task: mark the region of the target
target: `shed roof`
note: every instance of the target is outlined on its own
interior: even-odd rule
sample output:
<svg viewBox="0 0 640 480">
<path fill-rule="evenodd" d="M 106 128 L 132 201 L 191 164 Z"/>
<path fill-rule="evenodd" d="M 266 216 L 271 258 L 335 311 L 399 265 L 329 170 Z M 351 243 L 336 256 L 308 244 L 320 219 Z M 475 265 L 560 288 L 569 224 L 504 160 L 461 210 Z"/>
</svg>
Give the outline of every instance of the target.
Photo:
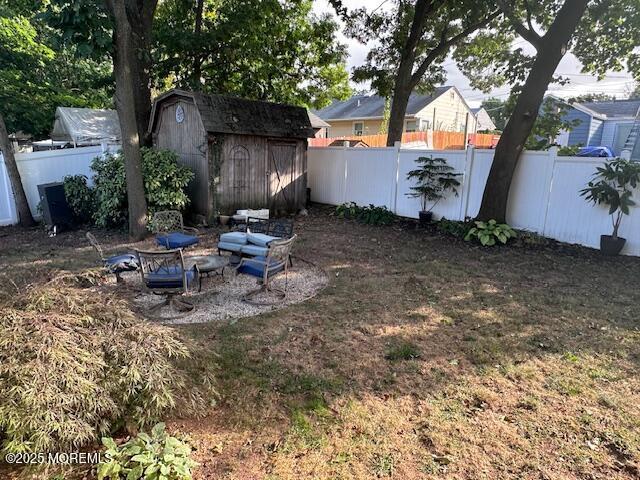
<svg viewBox="0 0 640 480">
<path fill-rule="evenodd" d="M 301 107 L 246 99 L 230 96 L 172 89 L 159 96 L 155 99 L 151 117 L 150 130 L 155 125 L 157 111 L 157 105 L 174 96 L 188 98 L 193 100 L 199 111 L 204 128 L 208 133 L 222 133 L 267 136 L 285 138 L 307 138 L 315 136 L 306 109 Z"/>
<path fill-rule="evenodd" d="M 97 144 L 105 141 L 114 142 L 119 142 L 121 138 L 120 128 L 118 115 L 115 110 L 65 107 L 56 107 L 54 126 L 51 135 L 52 140 L 72 142 L 78 145 Z"/>
<path fill-rule="evenodd" d="M 385 98 L 377 95 L 356 95 L 344 101 L 335 101 L 330 105 L 314 113 L 324 120 L 354 119 L 369 118 L 382 118 L 384 114 L 385 104 Z M 448 86 L 437 87 L 431 95 L 411 94 L 407 106 L 406 115 L 414 115 L 420 111 L 445 92 L 456 87 Z"/>
<path fill-rule="evenodd" d="M 330 124 L 329 124 L 323 120 L 311 111 L 307 111 L 312 127 L 315 129 L 325 128 L 330 127 Z"/>
</svg>

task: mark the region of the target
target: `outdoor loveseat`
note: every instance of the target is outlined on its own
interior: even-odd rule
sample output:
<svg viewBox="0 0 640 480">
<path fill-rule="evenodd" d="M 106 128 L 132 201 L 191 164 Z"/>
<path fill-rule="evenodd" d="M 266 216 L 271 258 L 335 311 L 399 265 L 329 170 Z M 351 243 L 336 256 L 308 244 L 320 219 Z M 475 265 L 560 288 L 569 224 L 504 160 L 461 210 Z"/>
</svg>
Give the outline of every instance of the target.
<svg viewBox="0 0 640 480">
<path fill-rule="evenodd" d="M 275 240 L 290 239 L 293 234 L 293 224 L 292 220 L 284 219 L 265 219 L 249 217 L 246 223 L 240 225 L 238 231 L 229 232 L 221 235 L 217 247 L 219 255 L 223 250 L 242 257 L 246 257 L 267 256 L 269 243 Z"/>
</svg>

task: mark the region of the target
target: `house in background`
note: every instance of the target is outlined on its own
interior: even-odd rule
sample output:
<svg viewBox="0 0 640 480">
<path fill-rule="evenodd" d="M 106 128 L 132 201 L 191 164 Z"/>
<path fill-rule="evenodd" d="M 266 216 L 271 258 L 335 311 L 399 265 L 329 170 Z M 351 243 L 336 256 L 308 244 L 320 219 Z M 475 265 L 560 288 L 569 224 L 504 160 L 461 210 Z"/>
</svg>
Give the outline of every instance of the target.
<svg viewBox="0 0 640 480">
<path fill-rule="evenodd" d="M 476 119 L 473 112 L 457 89 L 452 86 L 437 87 L 431 95 L 412 94 L 408 102 L 404 126 L 404 133 L 428 130 L 435 130 L 472 133 L 476 132 Z M 330 105 L 314 113 L 329 125 L 327 136 L 332 137 L 374 135 L 381 133 L 385 110 L 385 98 L 375 95 L 356 95 L 345 101 L 335 101 Z"/>
<path fill-rule="evenodd" d="M 636 151 L 640 156 L 640 149 L 637 145 L 638 132 L 640 128 L 640 99 L 620 100 L 573 103 L 569 103 L 556 97 L 550 97 L 562 103 L 566 110 L 563 119 L 569 121 L 576 121 L 576 125 L 568 132 L 564 132 L 557 140 L 560 145 L 603 146 L 609 147 L 615 155 L 620 155 L 623 150 Z"/>
<path fill-rule="evenodd" d="M 496 130 L 496 126 L 486 110 L 482 107 L 478 107 L 470 109 L 473 113 L 476 121 L 475 126 L 474 133 L 486 131 L 491 131 L 491 132 Z"/>
<path fill-rule="evenodd" d="M 314 130 L 315 134 L 315 138 L 327 138 L 327 132 L 330 125 L 315 114 L 307 109 L 307 112 L 311 125 Z"/>
</svg>

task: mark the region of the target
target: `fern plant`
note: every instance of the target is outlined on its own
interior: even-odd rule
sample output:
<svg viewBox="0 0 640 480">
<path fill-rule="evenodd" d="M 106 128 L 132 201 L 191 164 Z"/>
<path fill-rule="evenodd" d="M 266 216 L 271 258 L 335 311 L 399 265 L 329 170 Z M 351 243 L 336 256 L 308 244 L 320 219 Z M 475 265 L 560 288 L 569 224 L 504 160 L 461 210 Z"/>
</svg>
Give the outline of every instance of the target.
<svg viewBox="0 0 640 480">
<path fill-rule="evenodd" d="M 470 229 L 465 236 L 465 240 L 468 241 L 475 238 L 484 246 L 495 246 L 498 240 L 501 244 L 506 244 L 508 240 L 517 236 L 515 230 L 507 224 L 501 224 L 492 219 L 487 222 L 478 221 L 474 222 L 476 226 Z"/>
<path fill-rule="evenodd" d="M 454 168 L 448 165 L 445 158 L 435 157 L 419 157 L 416 161 L 419 167 L 407 173 L 407 179 L 416 181 L 416 185 L 410 188 L 411 192 L 407 193 L 407 196 L 420 199 L 421 203 L 421 208 L 423 212 L 430 212 L 437 204 L 441 200 L 446 197 L 448 190 L 458 196 L 457 188 L 461 185 L 458 179 L 462 174 L 454 172 Z M 426 209 L 430 203 L 432 207 Z"/>
</svg>

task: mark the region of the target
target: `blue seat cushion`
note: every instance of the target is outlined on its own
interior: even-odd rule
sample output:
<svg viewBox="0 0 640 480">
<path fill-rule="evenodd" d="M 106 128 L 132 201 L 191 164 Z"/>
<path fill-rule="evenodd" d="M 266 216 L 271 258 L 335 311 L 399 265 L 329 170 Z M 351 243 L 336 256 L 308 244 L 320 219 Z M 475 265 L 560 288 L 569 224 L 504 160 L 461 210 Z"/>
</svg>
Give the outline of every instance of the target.
<svg viewBox="0 0 640 480">
<path fill-rule="evenodd" d="M 242 264 L 238 269 L 238 273 L 251 275 L 259 278 L 263 278 L 266 259 L 264 256 L 257 256 L 247 262 Z M 279 261 L 274 259 L 270 259 L 269 262 L 268 276 L 270 277 L 284 270 L 285 262 Z M 262 264 L 253 261 L 262 262 Z"/>
<path fill-rule="evenodd" d="M 159 246 L 162 246 L 168 249 L 184 248 L 198 243 L 198 238 L 197 236 L 185 234 L 181 232 L 171 232 L 167 234 L 161 234 L 156 236 L 156 241 Z"/>
<path fill-rule="evenodd" d="M 261 233 L 247 233 L 247 239 L 249 243 L 263 247 L 267 247 L 270 242 L 274 240 L 278 240 L 278 237 L 275 237 Z"/>
<path fill-rule="evenodd" d="M 105 259 L 105 264 L 108 269 L 112 272 L 133 271 L 138 268 L 138 263 L 137 256 L 134 254 L 126 253 L 112 256 Z"/>
<path fill-rule="evenodd" d="M 183 288 L 183 279 L 180 266 L 170 266 L 172 267 L 161 266 L 156 271 L 146 274 L 145 281 L 148 288 L 153 289 L 161 289 L 165 288 L 169 289 L 178 288 Z M 186 274 L 187 286 L 190 286 L 195 277 L 195 269 L 190 269 L 185 272 Z"/>
<path fill-rule="evenodd" d="M 234 243 L 238 244 L 243 245 L 247 243 L 247 234 L 243 232 L 227 232 L 220 235 L 220 242 L 229 243 Z"/>
<path fill-rule="evenodd" d="M 222 242 L 222 241 L 218 243 L 217 248 L 221 250 L 223 250 L 235 252 L 240 252 L 243 246 L 242 244 L 230 242 Z"/>
<path fill-rule="evenodd" d="M 268 248 L 266 247 L 256 245 L 252 245 L 248 245 L 242 246 L 241 251 L 243 254 L 251 256 L 261 256 L 266 257 L 268 253 Z"/>
</svg>

